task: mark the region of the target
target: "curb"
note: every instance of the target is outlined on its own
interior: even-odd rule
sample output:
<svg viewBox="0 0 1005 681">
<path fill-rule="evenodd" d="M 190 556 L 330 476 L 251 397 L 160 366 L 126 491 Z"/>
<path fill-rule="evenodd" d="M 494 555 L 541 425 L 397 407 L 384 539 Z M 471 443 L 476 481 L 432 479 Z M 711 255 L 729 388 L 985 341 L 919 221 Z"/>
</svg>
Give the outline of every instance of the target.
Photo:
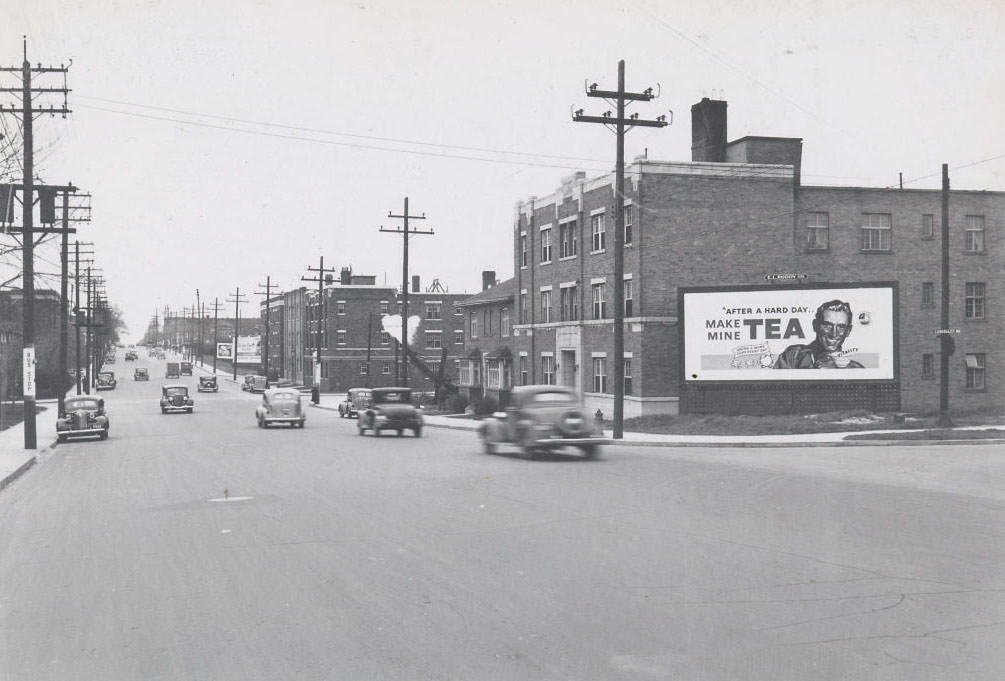
<svg viewBox="0 0 1005 681">
<path fill-rule="evenodd" d="M 4 489 L 37 463 L 38 455 L 33 455 L 23 464 L 18 468 L 9 474 L 0 481 L 0 490 Z M 52 447 L 51 446 L 44 448 L 47 450 Z"/>
</svg>

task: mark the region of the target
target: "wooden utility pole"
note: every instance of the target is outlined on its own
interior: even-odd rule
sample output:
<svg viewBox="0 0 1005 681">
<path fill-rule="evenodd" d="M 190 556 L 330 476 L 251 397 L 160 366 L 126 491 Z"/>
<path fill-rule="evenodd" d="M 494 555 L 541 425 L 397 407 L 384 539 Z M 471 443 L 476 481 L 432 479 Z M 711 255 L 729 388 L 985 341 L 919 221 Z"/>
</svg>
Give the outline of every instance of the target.
<svg viewBox="0 0 1005 681">
<path fill-rule="evenodd" d="M 388 218 L 403 219 L 403 229 L 386 229 L 381 226 L 379 232 L 387 232 L 403 235 L 402 293 L 401 314 L 401 335 L 400 344 L 402 353 L 400 363 L 395 366 L 400 366 L 401 382 L 402 387 L 408 387 L 408 332 L 409 258 L 408 251 L 409 235 L 433 235 L 433 230 L 423 231 L 409 228 L 409 220 L 426 220 L 425 213 L 417 216 L 409 214 L 408 197 L 405 197 L 403 215 L 395 215 L 389 212 Z M 400 379 L 396 371 L 396 381 Z"/>
<path fill-rule="evenodd" d="M 65 101 L 69 91 L 65 86 L 66 67 L 32 67 L 27 57 L 26 38 L 22 67 L 0 67 L 0 73 L 21 73 L 21 86 L 17 88 L 0 87 L 0 93 L 20 93 L 22 106 L 0 106 L 0 113 L 21 114 L 23 157 L 22 227 L 23 232 L 22 257 L 23 300 L 22 323 L 23 373 L 25 379 L 23 387 L 24 406 L 23 423 L 25 449 L 37 449 L 36 393 L 35 386 L 35 348 L 34 235 L 33 215 L 34 201 L 33 124 L 35 113 L 63 114 L 64 119 L 69 110 Z M 64 88 L 32 87 L 32 74 L 64 73 Z M 63 105 L 57 108 L 51 106 L 46 110 L 33 105 L 33 95 L 46 93 L 62 93 Z"/>
<path fill-rule="evenodd" d="M 599 123 L 612 128 L 616 135 L 615 199 L 614 204 L 615 231 L 613 240 L 614 256 L 614 281 L 612 294 L 614 305 L 614 363 L 613 370 L 614 394 L 613 437 L 620 440 L 623 436 L 624 385 L 624 254 L 623 250 L 624 230 L 624 136 L 627 128 L 638 126 L 663 128 L 668 124 L 663 115 L 653 120 L 639 119 L 638 114 L 625 118 L 625 101 L 651 101 L 655 96 L 651 87 L 641 93 L 625 92 L 625 63 L 622 59 L 618 63 L 618 89 L 614 91 L 599 90 L 596 82 L 586 89 L 587 97 L 600 97 L 614 103 L 617 113 L 613 118 L 609 111 L 600 116 L 585 116 L 581 108 L 574 113 L 573 120 L 577 122 Z"/>
<path fill-rule="evenodd" d="M 950 267 L 949 259 L 950 241 L 949 218 L 949 207 L 950 185 L 948 170 L 948 164 L 942 164 L 941 259 L 941 296 L 940 373 L 940 412 L 938 423 L 940 427 L 952 427 L 953 424 L 949 414 L 949 384 L 950 356 L 955 352 L 955 342 L 951 335 L 949 327 Z"/>
<path fill-rule="evenodd" d="M 311 396 L 319 398 L 321 386 L 322 349 L 324 333 L 325 312 L 324 291 L 324 283 L 332 283 L 334 279 L 334 268 L 324 268 L 324 256 L 320 256 L 318 268 L 307 267 L 308 272 L 317 272 L 317 277 L 301 277 L 302 281 L 318 283 L 318 288 L 316 342 L 316 357 L 313 375 L 313 387 L 317 392 Z"/>
<path fill-rule="evenodd" d="M 279 286 L 271 284 L 271 277 L 267 276 L 266 284 L 259 283 L 259 286 L 264 286 L 265 291 L 255 291 L 256 295 L 265 295 L 266 312 L 265 329 L 264 360 L 264 372 L 266 379 L 266 388 L 269 388 L 269 361 L 270 339 L 270 326 L 271 290 Z"/>
<path fill-rule="evenodd" d="M 239 287 L 237 287 L 235 293 L 225 302 L 233 302 L 235 305 L 235 323 L 233 337 L 232 364 L 232 375 L 236 383 L 237 377 L 237 353 L 239 330 L 240 317 L 239 308 L 240 304 L 245 301 L 245 296 L 240 293 Z"/>
<path fill-rule="evenodd" d="M 218 336 L 218 315 L 222 305 L 218 299 L 214 297 L 214 301 L 212 307 L 214 315 L 213 354 L 213 370 L 214 376 L 217 372 L 217 358 Z"/>
</svg>

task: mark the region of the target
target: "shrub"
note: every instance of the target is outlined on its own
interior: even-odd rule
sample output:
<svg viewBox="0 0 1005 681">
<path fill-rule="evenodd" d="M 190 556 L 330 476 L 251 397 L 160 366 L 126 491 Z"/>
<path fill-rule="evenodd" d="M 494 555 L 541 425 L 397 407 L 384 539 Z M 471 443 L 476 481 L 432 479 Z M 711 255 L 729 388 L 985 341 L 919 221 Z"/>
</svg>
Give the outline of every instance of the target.
<svg viewBox="0 0 1005 681">
<path fill-rule="evenodd" d="M 474 405 L 475 415 L 488 415 L 498 410 L 498 403 L 496 399 L 492 397 L 484 397 L 477 399 Z"/>
<path fill-rule="evenodd" d="M 447 410 L 446 408 L 447 413 L 463 413 L 468 404 L 467 398 L 459 394 L 454 394 L 449 396 L 446 404 Z"/>
</svg>

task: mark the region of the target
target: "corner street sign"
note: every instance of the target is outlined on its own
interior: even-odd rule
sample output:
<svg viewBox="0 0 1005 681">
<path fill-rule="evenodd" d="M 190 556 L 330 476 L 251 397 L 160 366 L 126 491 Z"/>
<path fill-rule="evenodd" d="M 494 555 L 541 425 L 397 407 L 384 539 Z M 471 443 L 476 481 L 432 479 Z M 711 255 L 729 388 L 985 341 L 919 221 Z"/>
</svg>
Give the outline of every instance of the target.
<svg viewBox="0 0 1005 681">
<path fill-rule="evenodd" d="M 780 280 L 797 280 L 806 279 L 808 275 L 800 273 L 773 273 L 771 274 L 766 274 L 765 279 L 769 281 Z"/>
<path fill-rule="evenodd" d="M 934 335 L 944 335 L 957 334 L 962 331 L 958 328 L 954 328 L 950 329 L 938 329 L 934 330 Z"/>
<path fill-rule="evenodd" d="M 35 370 L 36 361 L 35 360 L 35 350 L 33 346 L 23 348 L 23 394 L 25 398 L 34 398 L 36 395 Z"/>
</svg>

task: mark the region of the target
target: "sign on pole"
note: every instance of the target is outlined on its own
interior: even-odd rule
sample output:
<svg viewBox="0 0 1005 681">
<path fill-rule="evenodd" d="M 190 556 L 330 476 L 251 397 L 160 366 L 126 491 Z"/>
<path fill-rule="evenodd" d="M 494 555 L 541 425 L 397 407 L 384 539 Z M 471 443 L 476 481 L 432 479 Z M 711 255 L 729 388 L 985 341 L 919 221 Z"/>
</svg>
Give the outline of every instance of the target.
<svg viewBox="0 0 1005 681">
<path fill-rule="evenodd" d="M 35 370 L 35 350 L 33 346 L 23 348 L 23 394 L 25 398 L 34 398 L 36 395 Z"/>
</svg>

